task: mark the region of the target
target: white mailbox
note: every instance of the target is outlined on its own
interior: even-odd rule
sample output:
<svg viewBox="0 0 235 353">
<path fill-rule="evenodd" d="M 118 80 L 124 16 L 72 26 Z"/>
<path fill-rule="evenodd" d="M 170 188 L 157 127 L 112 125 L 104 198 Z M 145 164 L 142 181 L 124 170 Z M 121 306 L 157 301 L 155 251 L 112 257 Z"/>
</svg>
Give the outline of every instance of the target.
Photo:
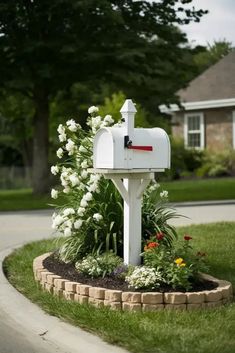
<svg viewBox="0 0 235 353">
<path fill-rule="evenodd" d="M 134 128 L 134 115 L 136 110 L 131 100 L 127 100 L 121 110 L 124 122 L 118 127 L 112 127 L 102 128 L 95 134 L 93 149 L 93 167 L 96 169 L 123 169 L 128 170 L 130 169 L 143 170 L 147 169 L 151 171 L 163 170 L 170 167 L 170 142 L 167 134 L 162 128 Z"/>
<path fill-rule="evenodd" d="M 103 174 L 105 178 L 111 179 L 123 198 L 124 202 L 124 262 L 127 264 L 137 265 L 140 263 L 141 243 L 141 199 L 145 189 L 154 176 L 154 171 L 163 171 L 167 168 L 170 168 L 170 142 L 168 136 L 165 131 L 159 128 L 146 129 L 142 128 L 134 128 L 134 117 L 136 110 L 132 100 L 128 99 L 124 104 L 120 111 L 122 115 L 123 123 L 118 127 L 101 128 L 95 135 L 93 147 L 93 169 L 89 170 L 93 173 L 99 173 Z"/>
</svg>

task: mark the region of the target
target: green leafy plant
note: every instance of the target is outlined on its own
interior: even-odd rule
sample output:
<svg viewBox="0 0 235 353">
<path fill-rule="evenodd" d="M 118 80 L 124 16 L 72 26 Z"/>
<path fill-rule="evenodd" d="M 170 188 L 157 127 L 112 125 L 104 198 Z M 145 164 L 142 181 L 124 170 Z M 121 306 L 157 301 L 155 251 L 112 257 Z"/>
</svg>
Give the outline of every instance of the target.
<svg viewBox="0 0 235 353">
<path fill-rule="evenodd" d="M 104 254 L 98 256 L 94 255 L 87 255 L 89 256 L 83 258 L 82 261 L 76 263 L 75 266 L 78 271 L 93 278 L 100 277 L 104 277 L 113 273 L 113 272 L 117 267 L 122 265 L 122 261 L 120 257 L 117 256 L 112 253 L 102 253 Z"/>
</svg>

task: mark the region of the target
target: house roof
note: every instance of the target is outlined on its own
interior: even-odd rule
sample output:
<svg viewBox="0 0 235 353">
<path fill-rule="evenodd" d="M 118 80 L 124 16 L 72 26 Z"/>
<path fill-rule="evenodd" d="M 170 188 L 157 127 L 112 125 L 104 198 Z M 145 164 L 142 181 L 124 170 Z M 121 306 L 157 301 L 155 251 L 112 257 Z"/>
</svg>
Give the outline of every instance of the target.
<svg viewBox="0 0 235 353">
<path fill-rule="evenodd" d="M 228 99 L 235 98 L 235 51 L 232 51 L 215 64 L 209 68 L 200 75 L 190 82 L 189 86 L 187 88 L 179 90 L 177 94 L 180 98 L 180 102 L 195 102 L 208 101 L 223 100 Z"/>
</svg>

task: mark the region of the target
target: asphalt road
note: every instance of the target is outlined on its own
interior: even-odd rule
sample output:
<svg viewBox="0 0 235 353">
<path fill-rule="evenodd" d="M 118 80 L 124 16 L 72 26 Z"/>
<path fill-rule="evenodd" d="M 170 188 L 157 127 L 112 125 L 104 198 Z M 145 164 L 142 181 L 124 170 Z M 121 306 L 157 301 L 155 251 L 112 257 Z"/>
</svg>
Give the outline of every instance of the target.
<svg viewBox="0 0 235 353">
<path fill-rule="evenodd" d="M 0 353 L 89 353 L 124 353 L 125 351 L 119 348 L 109 345 L 105 343 L 97 337 L 64 323 L 58 319 L 45 314 L 36 306 L 31 303 L 11 286 L 0 271 Z M 14 247 L 30 241 L 51 237 L 53 236 L 51 226 L 51 217 L 52 211 L 5 212 L 0 214 L 0 267 L 4 256 L 11 252 Z M 201 205 L 191 206 L 186 204 L 175 207 L 178 213 L 185 216 L 171 221 L 171 224 L 178 226 L 183 225 L 206 223 L 221 221 L 235 221 L 235 202 L 230 204 L 206 205 Z"/>
</svg>

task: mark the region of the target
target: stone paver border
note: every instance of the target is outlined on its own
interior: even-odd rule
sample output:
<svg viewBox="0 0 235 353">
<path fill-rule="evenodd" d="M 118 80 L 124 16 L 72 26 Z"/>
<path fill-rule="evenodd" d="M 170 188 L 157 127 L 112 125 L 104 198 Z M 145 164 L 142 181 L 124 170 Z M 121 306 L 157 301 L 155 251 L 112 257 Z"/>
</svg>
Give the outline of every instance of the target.
<svg viewBox="0 0 235 353">
<path fill-rule="evenodd" d="M 193 310 L 203 308 L 219 307 L 224 304 L 232 301 L 233 297 L 232 285 L 229 281 L 220 280 L 206 274 L 202 274 L 203 278 L 214 282 L 218 284 L 217 288 L 209 291 L 191 292 L 182 293 L 180 292 L 162 293 L 154 292 L 124 292 L 120 290 L 114 290 L 90 286 L 82 283 L 72 282 L 50 272 L 43 266 L 43 260 L 51 254 L 49 252 L 34 259 L 33 264 L 33 268 L 35 280 L 39 282 L 44 290 L 69 300 L 75 301 L 81 304 L 91 304 L 97 307 L 107 306 L 114 309 L 129 311 L 154 311 L 166 309 L 171 310 Z"/>
</svg>

